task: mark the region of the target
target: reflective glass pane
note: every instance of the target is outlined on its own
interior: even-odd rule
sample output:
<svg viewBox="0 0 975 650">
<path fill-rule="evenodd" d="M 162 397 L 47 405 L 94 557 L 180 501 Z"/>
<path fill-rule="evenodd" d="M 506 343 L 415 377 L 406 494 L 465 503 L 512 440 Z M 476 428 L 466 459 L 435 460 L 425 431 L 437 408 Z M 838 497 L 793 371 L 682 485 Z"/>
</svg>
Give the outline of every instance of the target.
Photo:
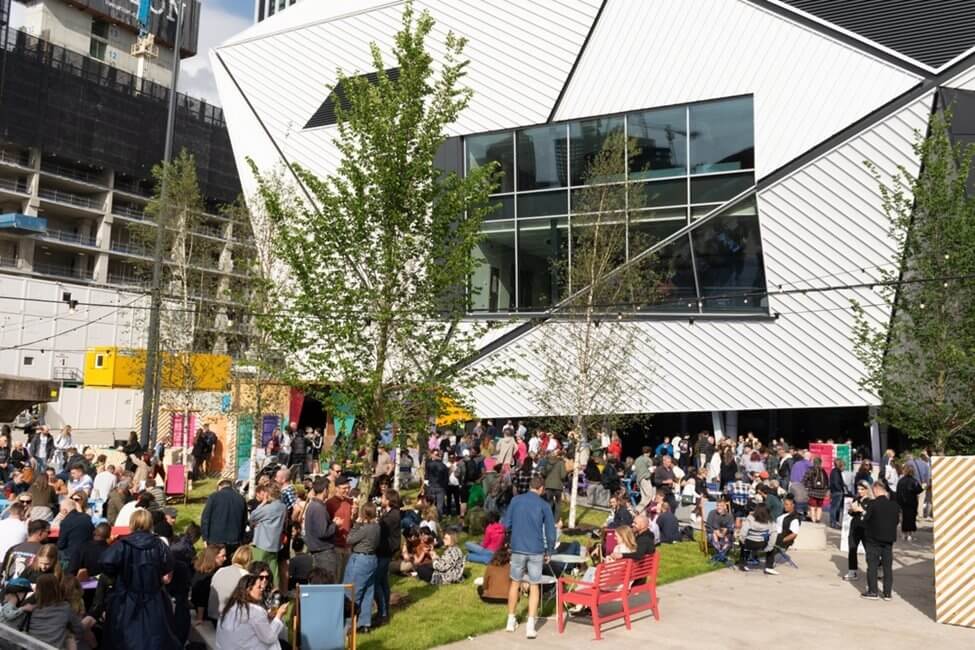
<svg viewBox="0 0 975 650">
<path fill-rule="evenodd" d="M 753 104 L 751 96 L 733 99 L 691 105 L 689 111 L 691 173 L 702 173 L 754 168 Z"/>
<path fill-rule="evenodd" d="M 753 183 L 753 173 L 743 174 L 723 174 L 715 176 L 696 177 L 691 180 L 691 203 L 697 204 L 702 203 L 719 203 L 727 200 L 748 189 Z"/>
<path fill-rule="evenodd" d="M 604 148 L 608 137 L 612 134 L 622 135 L 624 128 L 623 117 L 606 117 L 570 123 L 571 176 L 573 185 L 584 185 L 624 180 L 625 162 L 625 153 L 622 138 L 617 139 L 617 145 L 612 153 L 616 160 L 607 162 L 606 168 L 600 171 L 607 172 L 598 174 L 590 169 L 596 157 Z"/>
<path fill-rule="evenodd" d="M 636 217 L 632 216 L 629 223 L 628 244 L 630 258 L 640 254 L 687 225 L 686 218 L 682 210 L 676 215 L 671 211 L 660 211 L 664 213 L 658 216 L 652 212 L 648 213 L 641 213 Z"/>
<path fill-rule="evenodd" d="M 514 221 L 486 221 L 481 231 L 485 234 L 482 240 L 474 249 L 473 254 L 475 265 L 470 284 L 471 292 L 470 298 L 471 310 L 492 312 L 513 310 L 515 302 L 515 240 Z"/>
<path fill-rule="evenodd" d="M 493 206 L 493 210 L 485 216 L 484 221 L 504 219 L 514 219 L 514 197 L 510 195 L 508 196 L 495 196 L 489 197 L 489 203 Z"/>
<path fill-rule="evenodd" d="M 568 198 L 566 189 L 558 191 L 518 194 L 518 218 L 555 215 L 566 215 L 568 210 L 567 202 Z"/>
<path fill-rule="evenodd" d="M 683 205 L 687 204 L 687 182 L 685 178 L 679 179 L 634 183 L 629 184 L 629 209 Z"/>
<path fill-rule="evenodd" d="M 676 241 L 665 246 L 651 255 L 649 261 L 645 263 L 653 275 L 654 291 L 647 303 L 646 310 L 651 311 L 682 312 L 697 312 L 697 297 L 692 264 L 689 237 L 683 236 Z"/>
<path fill-rule="evenodd" d="M 627 116 L 627 132 L 630 145 L 630 179 L 642 179 L 685 174 L 687 145 L 686 138 L 686 107 L 679 107 L 634 113 Z"/>
<path fill-rule="evenodd" d="M 754 213 L 746 215 L 722 215 L 705 222 L 691 233 L 704 311 L 766 311 L 767 303 L 764 293 L 766 288 L 758 215 Z"/>
<path fill-rule="evenodd" d="M 565 217 L 559 218 L 523 220 L 518 220 L 519 304 L 521 310 L 545 309 L 552 306 L 560 296 L 560 279 L 563 275 L 568 252 L 568 223 Z"/>
<path fill-rule="evenodd" d="M 465 138 L 467 150 L 467 169 L 474 169 L 492 162 L 498 162 L 503 175 L 497 192 L 510 192 L 514 190 L 514 162 L 513 133 L 502 133 L 472 136 Z"/>
<path fill-rule="evenodd" d="M 626 185 L 622 183 L 614 183 L 610 184 L 596 185 L 571 190 L 571 210 L 573 214 L 614 212 L 625 210 L 627 189 Z"/>
<path fill-rule="evenodd" d="M 691 208 L 691 219 L 694 220 L 705 216 L 722 204 L 710 204 L 712 205 L 695 206 Z"/>
<path fill-rule="evenodd" d="M 559 187 L 565 187 L 567 183 L 567 146 L 565 125 L 550 125 L 521 130 L 517 134 L 518 191 Z"/>
</svg>

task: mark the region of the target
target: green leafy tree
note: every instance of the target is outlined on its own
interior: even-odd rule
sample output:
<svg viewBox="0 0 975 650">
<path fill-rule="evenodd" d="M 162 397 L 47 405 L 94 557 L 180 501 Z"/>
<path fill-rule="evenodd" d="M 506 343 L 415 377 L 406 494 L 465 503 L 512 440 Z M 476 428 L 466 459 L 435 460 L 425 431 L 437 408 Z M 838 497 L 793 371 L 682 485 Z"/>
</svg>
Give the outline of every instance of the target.
<svg viewBox="0 0 975 650">
<path fill-rule="evenodd" d="M 896 255 L 891 259 L 895 270 L 885 272 L 878 290 L 892 315 L 889 321 L 877 322 L 875 311 L 855 302 L 854 349 L 868 371 L 860 384 L 881 398 L 880 418 L 941 455 L 975 452 L 975 268 L 975 202 L 966 188 L 975 146 L 952 143 L 949 127 L 950 115 L 939 113 L 933 117 L 928 137 L 918 134 L 914 148 L 923 166 L 916 177 L 902 167 L 890 178 L 883 178 L 870 163 L 879 181 L 884 210 L 890 222 L 890 233 L 896 243 Z"/>
<path fill-rule="evenodd" d="M 605 182 L 621 177 L 628 152 L 631 158 L 636 154 L 633 142 L 628 149 L 622 132 L 608 136 L 600 152 L 590 161 L 586 173 L 586 187 L 573 193 L 572 259 L 557 261 L 555 266 L 562 285 L 572 292 L 554 308 L 550 319 L 540 327 L 534 350 L 541 363 L 542 379 L 534 396 L 546 413 L 571 415 L 574 439 L 583 443 L 623 407 L 628 397 L 637 391 L 640 380 L 630 369 L 630 360 L 638 345 L 639 328 L 630 320 L 636 306 L 653 303 L 659 276 L 652 253 L 636 259 L 636 254 L 644 251 L 653 244 L 635 232 L 630 233 L 629 248 L 635 259 L 627 265 L 627 186 L 622 183 Z M 579 474 L 584 457 L 581 444 L 576 444 L 568 526 L 575 526 Z"/>
<path fill-rule="evenodd" d="M 273 306 L 278 315 L 265 324 L 289 361 L 289 372 L 328 401 L 338 393 L 350 401 L 366 433 L 359 443 L 371 450 L 378 432 L 391 421 L 408 431 L 426 430 L 426 419 L 436 411 L 439 396 L 445 392 L 463 392 L 472 382 L 486 380 L 457 364 L 474 352 L 481 329 L 461 321 L 467 310 L 466 282 L 473 270 L 471 251 L 480 238 L 479 231 L 498 172 L 494 166 L 473 170 L 465 177 L 439 170 L 433 160 L 446 138 L 446 129 L 471 101 L 472 91 L 462 85 L 467 62 L 463 57 L 465 38 L 447 34 L 442 60 L 435 62 L 425 46 L 435 21 L 427 12 L 416 15 L 408 2 L 392 50 L 394 62 L 390 65 L 375 44 L 370 47 L 376 82 L 340 71 L 332 92 L 347 103 L 336 101 L 337 126 L 334 141 L 341 159 L 335 172 L 322 179 L 298 165 L 294 171 L 310 196 L 300 197 L 277 181 L 275 175 L 258 173 L 260 200 L 272 226 L 275 256 L 289 279 L 278 283 Z M 395 80 L 384 71 L 392 67 L 400 69 Z"/>
</svg>

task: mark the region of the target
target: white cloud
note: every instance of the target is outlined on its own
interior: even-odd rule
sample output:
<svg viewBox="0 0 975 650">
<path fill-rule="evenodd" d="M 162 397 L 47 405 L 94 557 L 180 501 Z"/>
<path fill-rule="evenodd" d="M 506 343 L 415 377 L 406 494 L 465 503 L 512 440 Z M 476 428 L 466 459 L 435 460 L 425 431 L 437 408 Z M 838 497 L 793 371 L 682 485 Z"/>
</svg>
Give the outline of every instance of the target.
<svg viewBox="0 0 975 650">
<path fill-rule="evenodd" d="M 219 98 L 210 66 L 209 51 L 216 46 L 250 26 L 251 20 L 218 7 L 214 7 L 212 2 L 202 2 L 202 8 L 197 55 L 182 62 L 178 90 L 191 96 L 201 98 L 215 104 L 219 104 Z"/>
</svg>

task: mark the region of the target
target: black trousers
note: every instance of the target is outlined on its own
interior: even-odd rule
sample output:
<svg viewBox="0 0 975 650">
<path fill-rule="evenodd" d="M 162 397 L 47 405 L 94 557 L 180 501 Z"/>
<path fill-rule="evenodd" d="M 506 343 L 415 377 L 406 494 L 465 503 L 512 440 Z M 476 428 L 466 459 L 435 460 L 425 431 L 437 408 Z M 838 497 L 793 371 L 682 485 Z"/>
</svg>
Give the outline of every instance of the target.
<svg viewBox="0 0 975 650">
<path fill-rule="evenodd" d="M 867 564 L 867 592 L 877 594 L 877 574 L 879 565 L 883 564 L 883 595 L 890 596 L 892 592 L 893 577 L 892 572 L 892 543 L 875 542 L 871 540 L 864 543 L 865 547 Z"/>
<path fill-rule="evenodd" d="M 757 555 L 757 553 L 764 551 L 766 544 L 765 542 L 749 540 L 743 540 L 741 551 L 737 564 L 740 568 L 745 566 L 747 551 Z M 766 565 L 768 562 L 768 553 L 766 559 Z"/>
<path fill-rule="evenodd" d="M 848 571 L 858 571 L 858 550 L 859 544 L 864 540 L 864 528 L 856 526 L 851 526 L 848 538 L 849 547 L 848 556 Z"/>
</svg>

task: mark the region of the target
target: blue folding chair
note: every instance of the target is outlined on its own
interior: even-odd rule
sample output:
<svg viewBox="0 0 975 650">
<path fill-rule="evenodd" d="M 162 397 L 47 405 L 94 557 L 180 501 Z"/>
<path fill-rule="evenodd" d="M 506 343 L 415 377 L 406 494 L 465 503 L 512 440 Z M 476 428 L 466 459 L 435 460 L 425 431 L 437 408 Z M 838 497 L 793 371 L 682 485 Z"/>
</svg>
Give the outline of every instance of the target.
<svg viewBox="0 0 975 650">
<path fill-rule="evenodd" d="M 345 617 L 346 598 L 354 598 L 354 585 L 350 584 L 338 585 L 298 585 L 295 619 L 295 638 L 297 647 L 303 650 L 343 650 L 356 648 L 356 618 L 354 609 L 349 619 Z M 302 616 L 302 611 L 308 611 L 308 616 Z"/>
</svg>

